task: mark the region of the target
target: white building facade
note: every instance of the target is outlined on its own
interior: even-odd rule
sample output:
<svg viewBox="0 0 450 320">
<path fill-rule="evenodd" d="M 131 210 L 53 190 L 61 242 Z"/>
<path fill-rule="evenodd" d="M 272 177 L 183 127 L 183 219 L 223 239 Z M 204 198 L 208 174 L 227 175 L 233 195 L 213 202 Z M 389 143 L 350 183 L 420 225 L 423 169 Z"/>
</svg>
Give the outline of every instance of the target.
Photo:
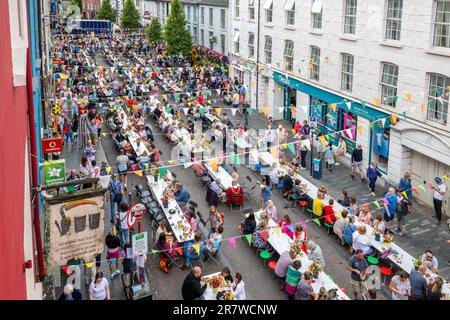
<svg viewBox="0 0 450 320">
<path fill-rule="evenodd" d="M 187 22 L 187 27 L 190 31 L 193 39 L 193 44 L 201 45 L 211 49 L 223 55 L 229 55 L 229 28 L 230 24 L 229 15 L 228 0 L 182 0 L 184 10 Z M 153 0 L 145 2 L 154 4 L 149 10 L 150 16 L 157 16 L 161 24 L 164 26 L 170 13 L 170 0 Z"/>
<path fill-rule="evenodd" d="M 252 106 L 265 111 L 276 120 L 282 119 L 291 122 L 316 119 L 319 131 L 330 135 L 330 141 L 337 145 L 339 136 L 343 135 L 350 153 L 359 142 L 364 149 L 364 166 L 368 166 L 371 160 L 376 160 L 387 182 L 397 184 L 405 171 L 411 171 L 414 186 L 449 173 L 450 161 L 450 130 L 448 122 L 448 110 L 450 82 L 450 1 L 388 0 L 339 0 L 335 1 L 309 0 L 230 0 L 230 75 L 241 79 L 247 87 Z M 420 192 L 419 199 L 432 204 L 432 192 Z M 397 115 L 398 123 L 390 126 L 391 115 Z M 443 207 L 444 212 L 449 212 L 448 195 Z"/>
</svg>

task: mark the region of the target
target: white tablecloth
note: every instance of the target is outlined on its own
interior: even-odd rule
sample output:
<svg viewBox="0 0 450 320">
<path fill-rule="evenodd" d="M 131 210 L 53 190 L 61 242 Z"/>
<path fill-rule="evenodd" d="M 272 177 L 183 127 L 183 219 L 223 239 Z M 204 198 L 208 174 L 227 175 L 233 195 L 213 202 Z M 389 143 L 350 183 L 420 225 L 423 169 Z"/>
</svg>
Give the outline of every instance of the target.
<svg viewBox="0 0 450 320">
<path fill-rule="evenodd" d="M 267 240 L 269 243 L 275 250 L 280 255 L 285 252 L 290 250 L 293 240 L 287 235 L 280 230 L 280 235 L 278 236 L 275 232 L 273 228 L 269 229 L 269 234 Z M 328 290 L 333 289 L 337 289 L 337 300 L 350 300 L 350 298 L 329 278 L 325 272 L 321 272 L 318 277 L 312 285 L 312 286 L 317 294 L 322 286 L 323 287 Z M 302 266 L 300 270 L 303 274 L 306 270 L 307 271 L 312 262 L 307 257 L 305 253 L 300 256 L 296 258 L 301 261 Z M 278 225 L 273 219 L 269 219 L 269 227 L 277 227 Z M 260 215 L 261 211 L 259 211 L 254 214 L 258 224 L 260 220 Z"/>
<path fill-rule="evenodd" d="M 141 156 L 146 150 L 147 154 L 148 156 L 149 154 L 149 152 L 143 141 L 141 141 L 139 146 L 138 148 L 137 141 L 138 135 L 134 132 L 132 132 L 132 133 L 128 135 L 128 139 L 135 152 L 138 155 L 136 156 Z"/>
<path fill-rule="evenodd" d="M 190 231 L 189 235 L 185 236 L 183 232 L 179 227 L 180 222 L 187 227 L 189 224 L 183 215 L 182 211 L 175 200 L 170 200 L 168 208 L 164 208 L 162 202 L 162 196 L 165 189 L 168 184 L 160 177 L 157 183 L 154 182 L 154 177 L 149 175 L 147 178 L 147 183 L 151 191 L 155 198 L 158 202 L 166 217 L 169 223 L 178 242 L 180 243 L 193 240 L 194 238 L 194 233 Z M 177 211 L 173 214 L 170 214 L 170 209 L 174 209 Z M 170 173 L 167 174 L 170 176 Z"/>
<path fill-rule="evenodd" d="M 214 180 L 220 179 L 220 183 L 221 187 L 225 189 L 225 190 L 232 186 L 232 182 L 233 180 L 231 176 L 223 167 L 218 165 L 218 171 L 214 172 L 210 166 L 209 163 L 206 163 L 205 166 L 208 170 L 209 174 L 213 177 Z"/>
<path fill-rule="evenodd" d="M 259 155 L 259 159 L 261 160 L 262 164 L 269 166 L 273 166 L 271 165 L 276 161 L 272 154 L 269 152 L 260 152 Z"/>
</svg>

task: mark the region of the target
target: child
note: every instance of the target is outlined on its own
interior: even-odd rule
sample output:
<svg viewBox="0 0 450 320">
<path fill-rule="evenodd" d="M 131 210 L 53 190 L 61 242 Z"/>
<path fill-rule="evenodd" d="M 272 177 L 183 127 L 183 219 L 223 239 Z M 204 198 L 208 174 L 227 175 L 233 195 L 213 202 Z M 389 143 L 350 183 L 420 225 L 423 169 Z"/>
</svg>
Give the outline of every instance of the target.
<svg viewBox="0 0 450 320">
<path fill-rule="evenodd" d="M 335 216 L 333 207 L 334 201 L 333 199 L 330 199 L 328 205 L 327 204 L 324 208 L 324 221 L 328 224 L 333 225 L 336 220 L 336 216 Z"/>
</svg>

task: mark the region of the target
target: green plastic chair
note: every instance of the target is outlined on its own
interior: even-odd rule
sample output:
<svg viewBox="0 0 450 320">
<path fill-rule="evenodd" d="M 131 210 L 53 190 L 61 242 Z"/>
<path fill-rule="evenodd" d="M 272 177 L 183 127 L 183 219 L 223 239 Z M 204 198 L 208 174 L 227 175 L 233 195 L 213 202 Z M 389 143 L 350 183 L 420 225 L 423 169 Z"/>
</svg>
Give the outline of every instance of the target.
<svg viewBox="0 0 450 320">
<path fill-rule="evenodd" d="M 334 278 L 331 274 L 327 274 L 327 275 L 330 279 L 330 280 L 334 282 Z"/>
<path fill-rule="evenodd" d="M 309 219 L 311 219 L 313 214 L 313 213 L 312 209 L 308 208 L 306 209 L 309 214 Z"/>
<path fill-rule="evenodd" d="M 324 224 L 327 228 L 327 235 L 329 235 L 333 227 L 334 226 L 325 222 Z"/>
<path fill-rule="evenodd" d="M 261 251 L 259 255 L 263 260 L 264 264 L 265 267 L 267 262 L 270 258 L 271 260 L 272 254 L 271 256 L 270 252 L 266 251 Z"/>
<path fill-rule="evenodd" d="M 367 259 L 368 262 L 373 265 L 378 265 L 379 262 L 378 259 L 372 256 L 369 256 Z"/>
</svg>

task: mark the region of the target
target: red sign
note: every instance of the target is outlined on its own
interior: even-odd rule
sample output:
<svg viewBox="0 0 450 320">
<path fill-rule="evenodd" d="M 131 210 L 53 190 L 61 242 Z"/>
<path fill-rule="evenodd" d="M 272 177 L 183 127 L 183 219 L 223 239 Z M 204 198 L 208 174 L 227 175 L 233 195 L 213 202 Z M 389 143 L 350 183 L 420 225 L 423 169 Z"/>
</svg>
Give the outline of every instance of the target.
<svg viewBox="0 0 450 320">
<path fill-rule="evenodd" d="M 53 139 L 42 139 L 42 145 L 43 153 L 46 154 L 54 152 L 61 152 L 62 150 L 62 139 L 60 138 L 57 138 Z"/>
<path fill-rule="evenodd" d="M 130 230 L 131 229 L 132 229 L 137 220 L 130 211 L 128 211 L 126 219 L 127 224 Z"/>
<path fill-rule="evenodd" d="M 142 217 L 145 213 L 146 212 L 146 208 L 145 205 L 141 204 L 142 203 L 137 203 L 131 207 L 130 211 L 133 216 L 138 219 Z"/>
</svg>

